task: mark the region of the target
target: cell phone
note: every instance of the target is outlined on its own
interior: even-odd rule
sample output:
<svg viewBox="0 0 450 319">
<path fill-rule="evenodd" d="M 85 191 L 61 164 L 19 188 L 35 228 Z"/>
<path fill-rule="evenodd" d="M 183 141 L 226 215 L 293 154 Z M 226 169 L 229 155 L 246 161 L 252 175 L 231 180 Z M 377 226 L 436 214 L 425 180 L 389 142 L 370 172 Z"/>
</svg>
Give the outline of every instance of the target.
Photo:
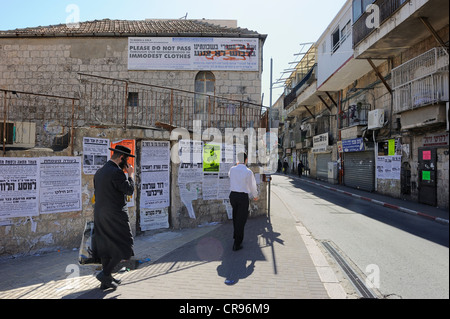
<svg viewBox="0 0 450 319">
<path fill-rule="evenodd" d="M 127 162 L 121 162 L 119 165 L 119 167 L 123 170 L 124 169 L 129 167 L 127 166 L 129 166 Z"/>
</svg>

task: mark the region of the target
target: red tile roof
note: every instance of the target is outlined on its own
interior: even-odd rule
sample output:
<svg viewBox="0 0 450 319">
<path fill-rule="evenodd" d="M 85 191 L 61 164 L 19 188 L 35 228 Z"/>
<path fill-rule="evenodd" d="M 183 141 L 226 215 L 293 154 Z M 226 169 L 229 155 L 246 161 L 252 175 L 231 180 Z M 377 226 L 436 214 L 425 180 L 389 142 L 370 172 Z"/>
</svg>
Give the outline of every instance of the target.
<svg viewBox="0 0 450 319">
<path fill-rule="evenodd" d="M 208 23 L 208 20 L 203 21 L 199 20 L 186 20 L 182 19 L 172 20 L 115 20 L 105 19 L 101 20 L 82 22 L 76 27 L 65 24 L 46 26 L 33 27 L 4 31 L 0 31 L 0 37 L 70 37 L 91 36 L 108 37 L 115 36 L 119 37 L 138 36 L 168 36 L 191 37 L 195 36 L 204 37 L 255 37 L 265 39 L 267 36 L 247 29 L 224 27 L 214 24 Z"/>
</svg>

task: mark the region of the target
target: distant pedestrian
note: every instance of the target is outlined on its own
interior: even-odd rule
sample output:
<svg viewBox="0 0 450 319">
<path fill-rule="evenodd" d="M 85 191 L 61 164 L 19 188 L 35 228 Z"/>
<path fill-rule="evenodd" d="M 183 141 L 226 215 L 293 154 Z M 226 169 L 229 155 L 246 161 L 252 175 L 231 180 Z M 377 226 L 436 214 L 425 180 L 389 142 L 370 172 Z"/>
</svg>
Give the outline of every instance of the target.
<svg viewBox="0 0 450 319">
<path fill-rule="evenodd" d="M 279 174 L 282 170 L 282 163 L 280 159 L 278 159 L 278 165 L 277 172 L 279 172 Z"/>
<path fill-rule="evenodd" d="M 121 260 L 126 260 L 133 256 L 133 245 L 134 241 L 130 226 L 128 217 L 126 195 L 131 196 L 134 191 L 134 168 L 126 162 L 129 157 L 134 157 L 131 153 L 130 149 L 121 145 L 117 145 L 115 149 L 110 148 L 113 152 L 112 159 L 96 172 L 94 179 L 95 197 L 94 220 L 93 252 L 96 259 L 100 259 L 102 264 L 102 270 L 96 277 L 101 283 L 101 289 L 105 289 L 109 288 L 116 289 L 120 281 L 113 278 L 112 273 L 113 269 L 119 264 Z M 128 175 L 128 179 L 125 174 L 124 170 Z"/>
<path fill-rule="evenodd" d="M 283 164 L 284 174 L 287 174 L 288 169 L 289 165 L 287 161 L 287 159 L 285 159 Z"/>
<path fill-rule="evenodd" d="M 298 174 L 300 178 L 302 176 L 303 168 L 304 170 L 304 165 L 301 160 L 300 160 L 298 164 Z"/>
<path fill-rule="evenodd" d="M 230 188 L 231 192 L 229 198 L 233 211 L 234 241 L 233 250 L 236 251 L 242 249 L 242 244 L 244 237 L 244 230 L 246 222 L 248 218 L 249 210 L 249 194 L 256 202 L 258 199 L 258 195 L 255 177 L 252 171 L 246 166 L 248 161 L 246 153 L 238 153 L 238 161 L 237 165 L 232 167 L 229 172 L 230 182 Z"/>
</svg>

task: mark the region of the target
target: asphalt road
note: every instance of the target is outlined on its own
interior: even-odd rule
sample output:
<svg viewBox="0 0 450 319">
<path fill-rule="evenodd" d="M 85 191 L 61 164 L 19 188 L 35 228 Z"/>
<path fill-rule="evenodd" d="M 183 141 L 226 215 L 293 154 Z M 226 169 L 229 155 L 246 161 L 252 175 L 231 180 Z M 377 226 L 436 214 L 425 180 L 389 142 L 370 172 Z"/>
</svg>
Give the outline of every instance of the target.
<svg viewBox="0 0 450 319">
<path fill-rule="evenodd" d="M 355 269 L 354 270 L 370 280 L 382 297 L 386 298 L 423 299 L 449 299 L 449 227 L 417 216 L 406 214 L 362 200 L 343 195 L 303 181 L 279 175 L 273 175 L 272 196 L 276 196 L 285 203 L 293 217 L 304 225 L 316 240 L 330 242 Z"/>
</svg>

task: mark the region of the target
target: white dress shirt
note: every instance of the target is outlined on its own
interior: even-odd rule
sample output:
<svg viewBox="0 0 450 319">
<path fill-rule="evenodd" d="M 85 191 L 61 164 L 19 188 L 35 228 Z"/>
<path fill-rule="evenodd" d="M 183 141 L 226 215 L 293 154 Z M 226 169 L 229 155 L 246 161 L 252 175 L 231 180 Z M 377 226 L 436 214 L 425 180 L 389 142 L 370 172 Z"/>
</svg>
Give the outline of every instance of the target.
<svg viewBox="0 0 450 319">
<path fill-rule="evenodd" d="M 256 181 L 253 172 L 249 169 L 243 164 L 238 164 L 230 169 L 229 173 L 230 181 L 230 190 L 233 192 L 245 193 L 249 194 L 253 198 L 259 197 L 258 196 Z"/>
</svg>

